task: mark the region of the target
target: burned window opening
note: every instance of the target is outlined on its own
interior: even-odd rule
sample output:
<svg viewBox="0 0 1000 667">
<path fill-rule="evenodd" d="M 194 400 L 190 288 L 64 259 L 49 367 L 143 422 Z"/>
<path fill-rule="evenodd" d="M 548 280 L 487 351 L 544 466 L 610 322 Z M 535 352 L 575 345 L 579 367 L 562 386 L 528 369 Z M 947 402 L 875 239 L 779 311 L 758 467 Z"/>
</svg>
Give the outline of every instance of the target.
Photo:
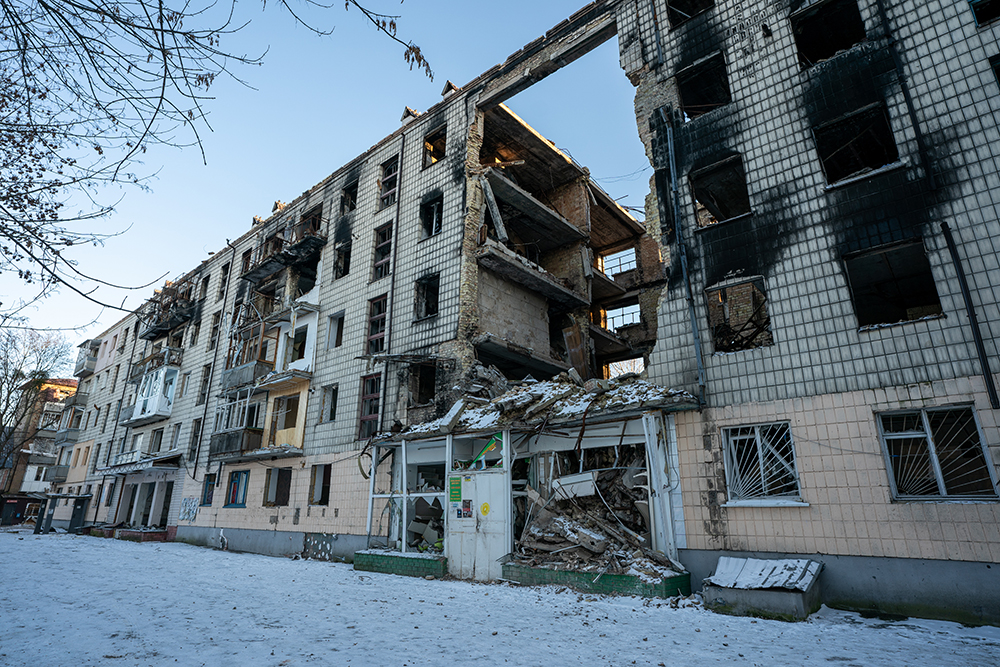
<svg viewBox="0 0 1000 667">
<path fill-rule="evenodd" d="M 296 228 L 292 242 L 297 242 L 307 235 L 318 235 L 322 230 L 322 204 L 319 204 L 301 216 L 299 224 Z"/>
<path fill-rule="evenodd" d="M 335 248 L 335 271 L 335 279 L 339 279 L 348 275 L 350 270 L 351 256 L 351 241 L 345 241 L 337 244 Z"/>
<path fill-rule="evenodd" d="M 424 152 L 423 167 L 426 168 L 440 161 L 445 156 L 446 148 L 447 128 L 444 126 L 426 135 L 424 142 Z"/>
<path fill-rule="evenodd" d="M 377 281 L 389 275 L 390 271 L 391 250 L 392 244 L 392 223 L 378 227 L 375 231 L 375 244 L 374 253 L 372 282 Z"/>
<path fill-rule="evenodd" d="M 735 155 L 712 165 L 691 173 L 690 178 L 696 213 L 698 227 L 703 228 L 752 213 L 751 209 L 745 174 L 741 156 Z"/>
<path fill-rule="evenodd" d="M 289 502 L 290 491 L 292 472 L 292 468 L 271 468 L 266 471 L 265 487 L 264 506 L 287 506 Z"/>
<path fill-rule="evenodd" d="M 921 239 L 848 256 L 844 260 L 858 322 L 861 327 L 915 320 L 925 317 L 939 315 L 943 312 L 928 259 Z"/>
<path fill-rule="evenodd" d="M 357 206 L 359 183 L 358 181 L 354 181 L 343 188 L 341 192 L 341 202 L 340 209 L 341 215 L 346 215 L 355 210 Z"/>
<path fill-rule="evenodd" d="M 970 0 L 970 4 L 975 16 L 978 25 L 983 25 L 992 21 L 1000 17 L 1000 0 Z"/>
<path fill-rule="evenodd" d="M 828 0 L 816 4 L 790 17 L 801 66 L 806 68 L 833 57 L 866 39 L 865 26 L 858 7 L 857 0 Z"/>
<path fill-rule="evenodd" d="M 439 306 L 440 273 L 431 275 L 422 277 L 416 281 L 415 290 L 415 318 L 418 320 L 435 316 L 438 314 Z"/>
<path fill-rule="evenodd" d="M 378 184 L 379 190 L 379 210 L 382 210 L 395 203 L 397 199 L 397 195 L 399 168 L 399 157 L 395 156 L 381 165 L 380 170 L 380 176 Z"/>
<path fill-rule="evenodd" d="M 442 230 L 442 222 L 443 196 L 438 196 L 432 200 L 421 205 L 420 210 L 420 216 L 422 231 L 422 238 L 427 238 L 439 234 Z"/>
<path fill-rule="evenodd" d="M 989 61 L 998 83 L 1000 86 L 1000 54 L 995 56 L 991 57 Z"/>
<path fill-rule="evenodd" d="M 679 71 L 676 76 L 681 108 L 686 122 L 716 109 L 730 103 L 732 99 L 728 82 L 725 60 L 722 53 L 718 52 L 698 63 Z"/>
<path fill-rule="evenodd" d="M 767 300 L 763 277 L 706 290 L 708 305 L 709 327 L 713 334 L 714 348 L 716 352 L 732 352 L 773 345 L 773 337 L 770 331 L 770 321 L 767 309 Z"/>
<path fill-rule="evenodd" d="M 436 394 L 437 366 L 432 363 L 411 365 L 409 371 L 409 407 L 419 407 L 433 404 Z"/>
<path fill-rule="evenodd" d="M 640 307 L 637 300 L 634 299 L 629 302 L 613 304 L 615 306 L 608 308 L 603 307 L 593 312 L 592 318 L 596 324 L 609 331 L 614 331 L 620 328 L 641 322 L 640 311 Z"/>
<path fill-rule="evenodd" d="M 332 464 L 312 465 L 312 471 L 310 485 L 309 504 L 324 506 L 329 504 L 332 472 Z"/>
<path fill-rule="evenodd" d="M 383 295 L 369 301 L 369 314 L 367 335 L 366 342 L 366 354 L 376 354 L 385 350 L 385 338 L 387 311 L 387 295 Z"/>
<path fill-rule="evenodd" d="M 815 128 L 814 133 L 817 149 L 827 180 L 831 184 L 875 170 L 898 161 L 899 155 L 884 104 L 878 103 L 855 112 L 845 117 Z"/>
<path fill-rule="evenodd" d="M 692 18 L 696 15 L 713 7 L 714 5 L 714 0 L 667 0 L 668 19 L 671 27 L 677 27 Z"/>
<path fill-rule="evenodd" d="M 359 439 L 366 439 L 377 433 L 379 429 L 379 411 L 381 384 L 381 375 L 375 375 L 361 377 L 361 403 L 360 410 Z"/>
</svg>

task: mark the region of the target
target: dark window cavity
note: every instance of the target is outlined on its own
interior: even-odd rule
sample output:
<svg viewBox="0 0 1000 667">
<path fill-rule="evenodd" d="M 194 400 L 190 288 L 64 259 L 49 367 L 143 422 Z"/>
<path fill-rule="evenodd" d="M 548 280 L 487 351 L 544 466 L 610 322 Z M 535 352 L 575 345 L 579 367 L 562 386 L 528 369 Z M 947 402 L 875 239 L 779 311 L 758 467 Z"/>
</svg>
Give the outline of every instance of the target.
<svg viewBox="0 0 1000 667">
<path fill-rule="evenodd" d="M 290 488 L 292 472 L 292 468 L 271 468 L 266 471 L 265 488 L 265 492 L 263 506 L 287 506 L 289 502 Z"/>
<path fill-rule="evenodd" d="M 424 140 L 424 152 L 423 167 L 426 168 L 439 161 L 444 157 L 446 149 L 446 125 L 433 131 L 426 136 Z"/>
<path fill-rule="evenodd" d="M 817 63 L 828 59 L 866 39 L 865 27 L 856 0 L 829 0 L 813 5 L 791 17 L 791 22 L 802 67 L 809 67 Z"/>
<path fill-rule="evenodd" d="M 439 305 L 439 295 L 440 277 L 438 273 L 433 275 L 425 276 L 416 281 L 415 292 L 415 315 L 416 319 L 420 319 L 432 317 L 438 315 Z"/>
<path fill-rule="evenodd" d="M 731 102 L 731 97 L 723 54 L 719 52 L 677 73 L 677 81 L 681 108 L 686 120 L 691 120 Z"/>
<path fill-rule="evenodd" d="M 766 305 L 767 301 L 763 278 L 757 278 L 743 282 L 707 289 L 706 294 L 708 304 L 709 326 L 712 333 L 715 352 L 732 352 L 766 346 L 773 345 L 773 338 L 769 328 L 770 322 Z"/>
<path fill-rule="evenodd" d="M 290 361 L 294 362 L 305 358 L 308 335 L 308 327 L 300 327 L 296 329 L 292 342 L 291 353 L 291 357 Z"/>
<path fill-rule="evenodd" d="M 214 489 L 217 477 L 216 473 L 209 473 L 205 475 L 201 504 L 203 506 L 211 506 L 214 498 Z"/>
<path fill-rule="evenodd" d="M 420 210 L 420 217 L 422 229 L 422 238 L 427 238 L 435 235 L 441 232 L 442 228 L 443 195 L 421 205 Z"/>
<path fill-rule="evenodd" d="M 369 316 L 366 343 L 366 354 L 376 354 L 382 352 L 385 347 L 385 338 L 387 311 L 387 295 L 383 295 L 369 301 Z"/>
<path fill-rule="evenodd" d="M 310 486 L 309 505 L 328 505 L 329 503 L 332 468 L 332 464 L 324 464 L 320 465 L 313 465 L 312 470 Z"/>
<path fill-rule="evenodd" d="M 969 406 L 887 413 L 878 415 L 879 430 L 891 480 L 894 497 L 898 499 L 923 499 L 960 498 L 977 499 L 998 497 L 997 487 L 982 442 L 973 409 Z"/>
<path fill-rule="evenodd" d="M 379 190 L 379 211 L 395 203 L 397 199 L 399 163 L 398 156 L 396 156 L 382 164 L 380 169 Z"/>
<path fill-rule="evenodd" d="M 876 104 L 815 128 L 814 132 L 818 152 L 828 183 L 835 183 L 841 180 L 863 174 L 898 161 L 899 155 L 884 105 Z"/>
<path fill-rule="evenodd" d="M 220 301 L 224 299 L 226 293 L 230 268 L 230 264 L 223 265 L 221 273 L 217 296 L 217 301 Z"/>
<path fill-rule="evenodd" d="M 911 242 L 885 247 L 845 257 L 845 264 L 859 326 L 886 324 L 913 320 L 943 313 L 929 263 L 921 240 Z"/>
<path fill-rule="evenodd" d="M 274 408 L 275 412 L 275 419 L 276 427 L 282 430 L 295 428 L 297 423 L 297 418 L 299 410 L 299 395 L 291 395 L 276 399 Z M 272 438 L 275 436 L 272 431 Z"/>
<path fill-rule="evenodd" d="M 359 439 L 367 439 L 379 431 L 379 411 L 381 380 L 381 375 L 372 375 L 361 378 L 361 403 L 359 433 Z"/>
<path fill-rule="evenodd" d="M 710 8 L 714 5 L 714 0 L 668 0 L 667 4 L 669 24 L 673 27 L 678 26 L 691 18 L 695 15 Z"/>
<path fill-rule="evenodd" d="M 981 25 L 997 19 L 1000 15 L 1000 0 L 969 0 L 974 13 L 977 23 Z"/>
<path fill-rule="evenodd" d="M 358 190 L 359 185 L 358 181 L 354 181 L 343 188 L 341 195 L 341 215 L 346 215 L 357 208 Z"/>
<path fill-rule="evenodd" d="M 390 271 L 391 248 L 392 244 L 392 223 L 381 226 L 375 230 L 375 241 L 373 271 L 373 281 L 376 281 L 389 275 Z"/>
<path fill-rule="evenodd" d="M 321 421 L 331 422 L 336 420 L 338 397 L 338 385 L 331 385 L 323 388 L 323 404 L 321 417 Z"/>
<path fill-rule="evenodd" d="M 436 387 L 437 369 L 435 363 L 417 364 L 410 366 L 409 386 L 410 402 L 411 407 L 427 405 L 433 403 L 436 393 Z"/>
<path fill-rule="evenodd" d="M 342 242 L 337 244 L 335 250 L 335 279 L 343 278 L 349 274 L 351 258 L 351 242 Z"/>
<path fill-rule="evenodd" d="M 751 209 L 743 164 L 740 155 L 736 155 L 719 162 L 691 173 L 690 178 L 699 229 L 751 213 Z"/>
<path fill-rule="evenodd" d="M 990 63 L 999 84 L 1000 84 L 1000 55 L 996 55 L 998 56 L 994 56 L 990 59 Z"/>
</svg>

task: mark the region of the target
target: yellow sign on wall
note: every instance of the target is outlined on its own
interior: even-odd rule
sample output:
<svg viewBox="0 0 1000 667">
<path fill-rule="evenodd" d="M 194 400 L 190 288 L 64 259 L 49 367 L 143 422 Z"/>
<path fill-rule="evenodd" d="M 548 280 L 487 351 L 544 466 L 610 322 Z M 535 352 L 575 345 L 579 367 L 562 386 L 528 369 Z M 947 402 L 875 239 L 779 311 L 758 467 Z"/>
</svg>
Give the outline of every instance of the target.
<svg viewBox="0 0 1000 667">
<path fill-rule="evenodd" d="M 483 503 L 480 508 L 482 516 L 486 516 L 488 515 L 490 511 L 490 507 L 489 503 Z"/>
</svg>

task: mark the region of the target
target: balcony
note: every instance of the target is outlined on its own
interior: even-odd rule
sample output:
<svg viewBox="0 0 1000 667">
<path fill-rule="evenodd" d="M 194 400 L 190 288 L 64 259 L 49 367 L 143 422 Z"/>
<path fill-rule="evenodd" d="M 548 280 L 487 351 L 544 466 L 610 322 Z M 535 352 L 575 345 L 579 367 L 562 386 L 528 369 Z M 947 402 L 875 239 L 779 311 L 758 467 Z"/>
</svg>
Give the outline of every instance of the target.
<svg viewBox="0 0 1000 667">
<path fill-rule="evenodd" d="M 223 371 L 221 378 L 221 389 L 222 393 L 252 384 L 258 379 L 267 375 L 273 370 L 274 366 L 273 362 L 261 361 L 255 361 Z"/>
<path fill-rule="evenodd" d="M 546 271 L 539 265 L 491 240 L 481 247 L 477 254 L 477 260 L 479 264 L 506 279 L 538 293 L 554 304 L 557 304 L 568 310 L 581 307 L 589 304 L 587 299 L 560 283 L 557 277 Z"/>
<path fill-rule="evenodd" d="M 144 376 L 155 371 L 160 368 L 166 366 L 180 367 L 184 351 L 180 348 L 171 348 L 167 347 L 157 351 L 137 362 L 133 366 L 128 381 L 133 384 L 141 381 Z"/>
<path fill-rule="evenodd" d="M 77 406 L 85 409 L 89 400 L 89 394 L 78 392 L 73 395 L 66 398 L 63 403 L 64 408 L 68 408 L 73 406 Z"/>
<path fill-rule="evenodd" d="M 65 482 L 67 478 L 69 469 L 69 465 L 62 465 L 60 466 L 54 466 L 46 469 L 44 475 L 44 482 L 57 483 Z"/>
<path fill-rule="evenodd" d="M 263 442 L 263 429 L 241 429 L 212 434 L 210 444 L 209 459 L 228 458 L 233 458 L 245 453 L 261 449 Z"/>
<path fill-rule="evenodd" d="M 81 378 L 87 377 L 93 374 L 96 368 L 97 356 L 88 354 L 85 350 L 82 350 L 77 359 L 74 372 L 74 376 Z"/>
<path fill-rule="evenodd" d="M 78 428 L 61 428 L 56 431 L 54 442 L 57 446 L 69 443 L 76 443 L 78 439 L 81 429 L 77 427 Z"/>
<path fill-rule="evenodd" d="M 186 280 L 176 284 L 168 282 L 162 289 L 156 291 L 153 298 L 146 302 L 137 314 L 141 323 L 139 338 L 145 340 L 153 340 L 165 335 L 171 330 L 189 320 L 193 317 L 197 309 L 197 302 L 191 298 L 194 286 Z"/>
<path fill-rule="evenodd" d="M 269 237 L 262 245 L 257 248 L 255 260 L 241 278 L 256 286 L 264 279 L 285 267 L 297 265 L 314 259 L 328 240 L 313 226 L 300 224 L 286 230 L 282 234 Z"/>
<path fill-rule="evenodd" d="M 117 465 L 133 463 L 139 461 L 142 455 L 142 452 L 138 450 L 134 450 L 125 452 L 115 455 L 113 465 Z"/>
</svg>

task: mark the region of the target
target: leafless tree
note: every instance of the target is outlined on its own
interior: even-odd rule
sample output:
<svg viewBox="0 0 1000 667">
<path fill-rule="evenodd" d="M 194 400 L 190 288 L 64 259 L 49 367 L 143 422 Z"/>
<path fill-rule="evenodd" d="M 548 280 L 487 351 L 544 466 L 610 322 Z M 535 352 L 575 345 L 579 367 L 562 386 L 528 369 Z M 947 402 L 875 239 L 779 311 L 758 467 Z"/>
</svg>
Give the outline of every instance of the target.
<svg viewBox="0 0 1000 667">
<path fill-rule="evenodd" d="M 135 171 L 137 160 L 152 144 L 201 147 L 199 131 L 208 126 L 204 107 L 211 84 L 224 74 L 240 80 L 238 66 L 258 64 L 262 57 L 227 52 L 221 42 L 247 24 L 238 22 L 236 0 L 180 0 L 175 3 L 147 0 L 0 0 L 0 278 L 14 278 L 34 286 L 35 298 L 0 305 L 0 315 L 15 316 L 60 285 L 96 302 L 92 291 L 102 282 L 79 268 L 67 253 L 74 245 L 102 243 L 108 236 L 94 229 L 94 221 L 111 210 L 97 203 L 94 195 L 102 184 L 125 181 L 142 187 L 143 179 Z M 397 16 L 376 12 L 354 0 L 345 0 L 345 9 L 355 8 L 378 31 L 402 46 L 405 61 L 432 78 L 432 70 L 418 47 L 397 37 Z M 303 10 L 321 20 L 339 5 L 306 0 L 278 0 L 279 6 L 316 33 L 328 34 L 303 17 Z M 87 194 L 94 205 L 81 213 L 66 214 L 64 204 L 70 192 Z"/>
<path fill-rule="evenodd" d="M 68 372 L 71 359 L 71 347 L 60 334 L 5 328 L 0 328 L 0 468 L 12 464 L 18 452 L 35 438 L 40 428 L 47 426 L 40 423 L 41 407 L 46 400 L 55 400 L 45 395 L 54 391 L 46 386 L 46 382 L 59 374 Z"/>
</svg>

